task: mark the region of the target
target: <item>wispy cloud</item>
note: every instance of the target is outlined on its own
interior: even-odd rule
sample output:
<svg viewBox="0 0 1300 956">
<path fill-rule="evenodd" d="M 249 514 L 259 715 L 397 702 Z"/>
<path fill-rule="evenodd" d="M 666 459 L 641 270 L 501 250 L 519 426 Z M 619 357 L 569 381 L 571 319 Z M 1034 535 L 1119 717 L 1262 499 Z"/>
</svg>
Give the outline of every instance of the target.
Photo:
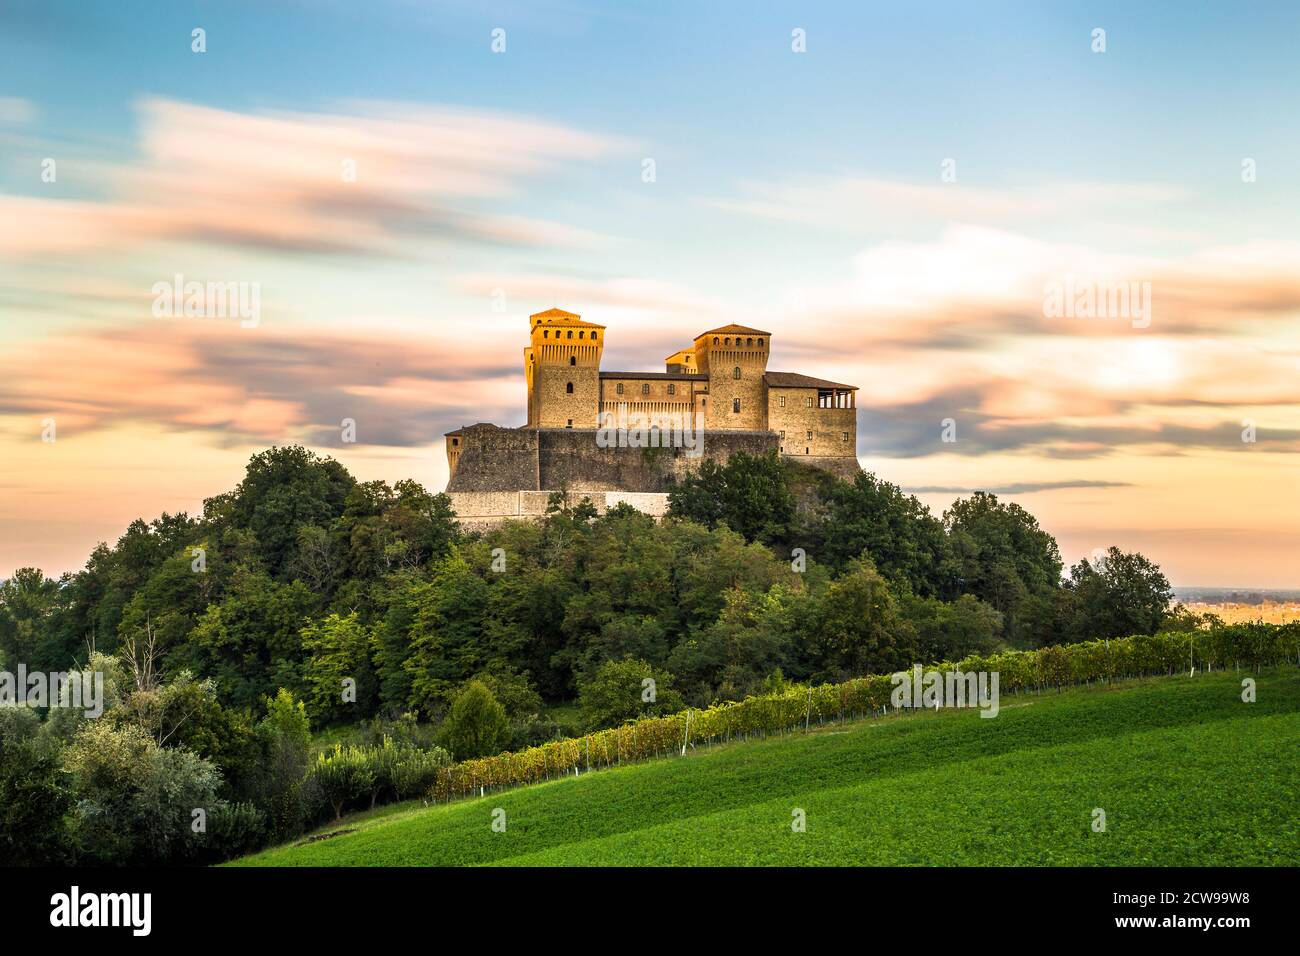
<svg viewBox="0 0 1300 956">
<path fill-rule="evenodd" d="M 117 249 L 146 242 L 180 240 L 311 253 L 354 252 L 388 256 L 407 256 L 409 239 L 445 238 L 514 245 L 588 244 L 596 238 L 580 228 L 491 209 L 514 195 L 523 181 L 561 163 L 589 162 L 624 147 L 617 139 L 519 116 L 394 103 L 352 104 L 351 109 L 332 113 L 242 113 L 152 97 L 140 102 L 139 160 L 103 165 L 93 171 L 106 196 L 96 201 L 0 196 L 0 250 L 13 255 Z"/>
</svg>

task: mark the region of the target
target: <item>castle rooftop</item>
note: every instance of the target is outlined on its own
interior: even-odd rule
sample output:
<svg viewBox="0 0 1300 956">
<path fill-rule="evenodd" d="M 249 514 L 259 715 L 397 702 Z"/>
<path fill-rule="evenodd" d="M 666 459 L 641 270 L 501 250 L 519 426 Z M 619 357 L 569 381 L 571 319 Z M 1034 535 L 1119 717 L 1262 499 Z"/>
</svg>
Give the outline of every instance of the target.
<svg viewBox="0 0 1300 956">
<path fill-rule="evenodd" d="M 557 325 L 590 327 L 604 330 L 605 326 L 584 320 L 577 314 L 557 308 L 554 308 L 531 315 L 530 318 L 534 327 L 538 325 Z"/>
<path fill-rule="evenodd" d="M 721 327 L 700 333 L 696 338 L 700 338 L 704 336 L 716 334 L 750 334 L 755 335 L 770 336 L 771 333 L 740 325 L 734 323 Z"/>
<path fill-rule="evenodd" d="M 796 373 L 769 371 L 764 374 L 764 379 L 767 385 L 775 387 L 796 387 L 847 390 L 857 391 L 858 387 Z"/>
</svg>

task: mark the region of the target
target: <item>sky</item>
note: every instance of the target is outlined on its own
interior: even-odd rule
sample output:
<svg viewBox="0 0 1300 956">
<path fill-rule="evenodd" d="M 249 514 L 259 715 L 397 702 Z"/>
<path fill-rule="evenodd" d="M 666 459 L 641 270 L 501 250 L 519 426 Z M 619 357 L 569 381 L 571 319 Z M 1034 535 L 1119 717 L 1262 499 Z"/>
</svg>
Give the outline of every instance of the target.
<svg viewBox="0 0 1300 956">
<path fill-rule="evenodd" d="M 857 384 L 860 464 L 941 511 L 976 488 L 1022 504 L 1057 538 L 1067 565 L 1110 545 L 1147 554 L 1178 585 L 1300 588 L 1300 121 L 1300 5 L 1179 3 L 442 3 L 423 0 L 98 3 L 8 0 L 0 8 L 0 577 L 27 565 L 55 574 L 81 567 L 97 541 L 115 541 L 132 519 L 188 510 L 237 484 L 250 454 L 293 441 L 340 459 L 358 478 L 447 483 L 443 432 L 477 421 L 522 425 L 527 315 L 557 305 L 608 327 L 604 367 L 653 370 L 701 331 L 733 321 L 772 332 L 772 368 Z M 157 300 L 178 281 L 243 284 L 249 311 L 168 315 Z M 355 420 L 356 442 L 343 442 L 342 419 Z"/>
</svg>

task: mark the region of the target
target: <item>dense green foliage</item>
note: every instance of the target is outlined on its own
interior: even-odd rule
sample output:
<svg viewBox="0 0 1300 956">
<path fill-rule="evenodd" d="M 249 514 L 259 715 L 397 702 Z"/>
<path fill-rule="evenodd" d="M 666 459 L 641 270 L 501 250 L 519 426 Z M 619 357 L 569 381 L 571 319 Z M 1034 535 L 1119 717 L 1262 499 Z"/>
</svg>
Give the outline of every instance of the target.
<svg viewBox="0 0 1300 956">
<path fill-rule="evenodd" d="M 53 580 L 29 567 L 0 583 L 0 664 L 47 672 L 87 669 L 106 676 L 106 712 L 99 722 L 57 707 L 35 723 L 0 724 L 0 792 L 7 821 L 50 821 L 51 838 L 8 835 L 0 849 L 12 861 L 198 862 L 270 839 L 286 839 L 330 814 L 423 791 L 447 762 L 439 741 L 459 760 L 519 751 L 580 733 L 729 701 L 795 682 L 836 682 L 932 660 L 1172 629 L 1190 631 L 1215 623 L 1170 611 L 1168 582 L 1144 557 L 1112 549 L 1099 563 L 1082 562 L 1064 582 L 1056 544 L 1023 509 L 982 493 L 956 503 L 940 520 L 895 487 L 865 473 L 850 483 L 763 455 L 705 465 L 676 489 L 663 522 L 621 505 L 600 516 L 580 495 L 556 494 L 545 518 L 470 534 L 459 529 L 447 499 L 411 483 L 357 482 L 339 463 L 294 446 L 256 454 L 236 489 L 205 501 L 202 514 L 134 521 L 114 546 L 96 546 L 84 569 Z M 339 753 L 313 754 L 312 735 L 352 728 Z M 206 809 L 207 830 L 191 828 L 180 810 Z"/>
<path fill-rule="evenodd" d="M 1295 762 L 1279 758 L 1279 744 L 1300 734 L 1300 677 L 1289 667 L 1258 675 L 1258 702 L 1241 702 L 1241 676 L 1230 671 L 1159 679 L 1103 690 L 1093 686 L 1024 697 L 993 720 L 954 710 L 845 724 L 740 744 L 704 748 L 678 758 L 640 763 L 489 796 L 348 823 L 356 831 L 307 844 L 268 851 L 240 863 L 272 866 L 621 865 L 1086 865 L 1125 866 L 1290 865 L 1300 853 L 1293 803 L 1300 780 Z M 1108 814 L 1106 832 L 1093 832 L 1093 812 L 1099 806 Z M 792 832 L 793 809 L 806 811 L 806 833 Z M 504 811 L 504 833 L 487 825 L 497 807 Z"/>
</svg>

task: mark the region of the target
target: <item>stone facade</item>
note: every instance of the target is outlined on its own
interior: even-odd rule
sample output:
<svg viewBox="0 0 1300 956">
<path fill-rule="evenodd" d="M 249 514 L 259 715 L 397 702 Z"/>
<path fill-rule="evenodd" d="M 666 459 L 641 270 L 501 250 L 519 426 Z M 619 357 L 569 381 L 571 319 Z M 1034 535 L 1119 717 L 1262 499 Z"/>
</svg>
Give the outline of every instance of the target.
<svg viewBox="0 0 1300 956">
<path fill-rule="evenodd" d="M 600 370 L 606 328 L 558 308 L 530 316 L 530 344 L 524 350 L 527 422 L 522 428 L 504 428 L 482 422 L 446 434 L 450 479 L 446 490 L 480 518 L 534 514 L 521 495 L 540 495 L 542 514 L 547 493 L 561 488 L 593 495 L 619 494 L 635 506 L 639 495 L 660 496 L 706 458 L 722 463 L 739 450 L 756 455 L 775 449 L 785 456 L 849 477 L 857 471 L 855 387 L 794 373 L 768 371 L 771 333 L 733 324 L 699 334 L 690 347 L 667 357 L 665 372 L 625 372 Z M 629 428 L 702 427 L 702 448 L 697 454 L 688 447 L 601 447 L 599 427 L 612 425 Z M 652 499 L 645 500 L 647 510 L 657 507 Z M 483 499 L 463 495 L 506 496 Z"/>
</svg>

